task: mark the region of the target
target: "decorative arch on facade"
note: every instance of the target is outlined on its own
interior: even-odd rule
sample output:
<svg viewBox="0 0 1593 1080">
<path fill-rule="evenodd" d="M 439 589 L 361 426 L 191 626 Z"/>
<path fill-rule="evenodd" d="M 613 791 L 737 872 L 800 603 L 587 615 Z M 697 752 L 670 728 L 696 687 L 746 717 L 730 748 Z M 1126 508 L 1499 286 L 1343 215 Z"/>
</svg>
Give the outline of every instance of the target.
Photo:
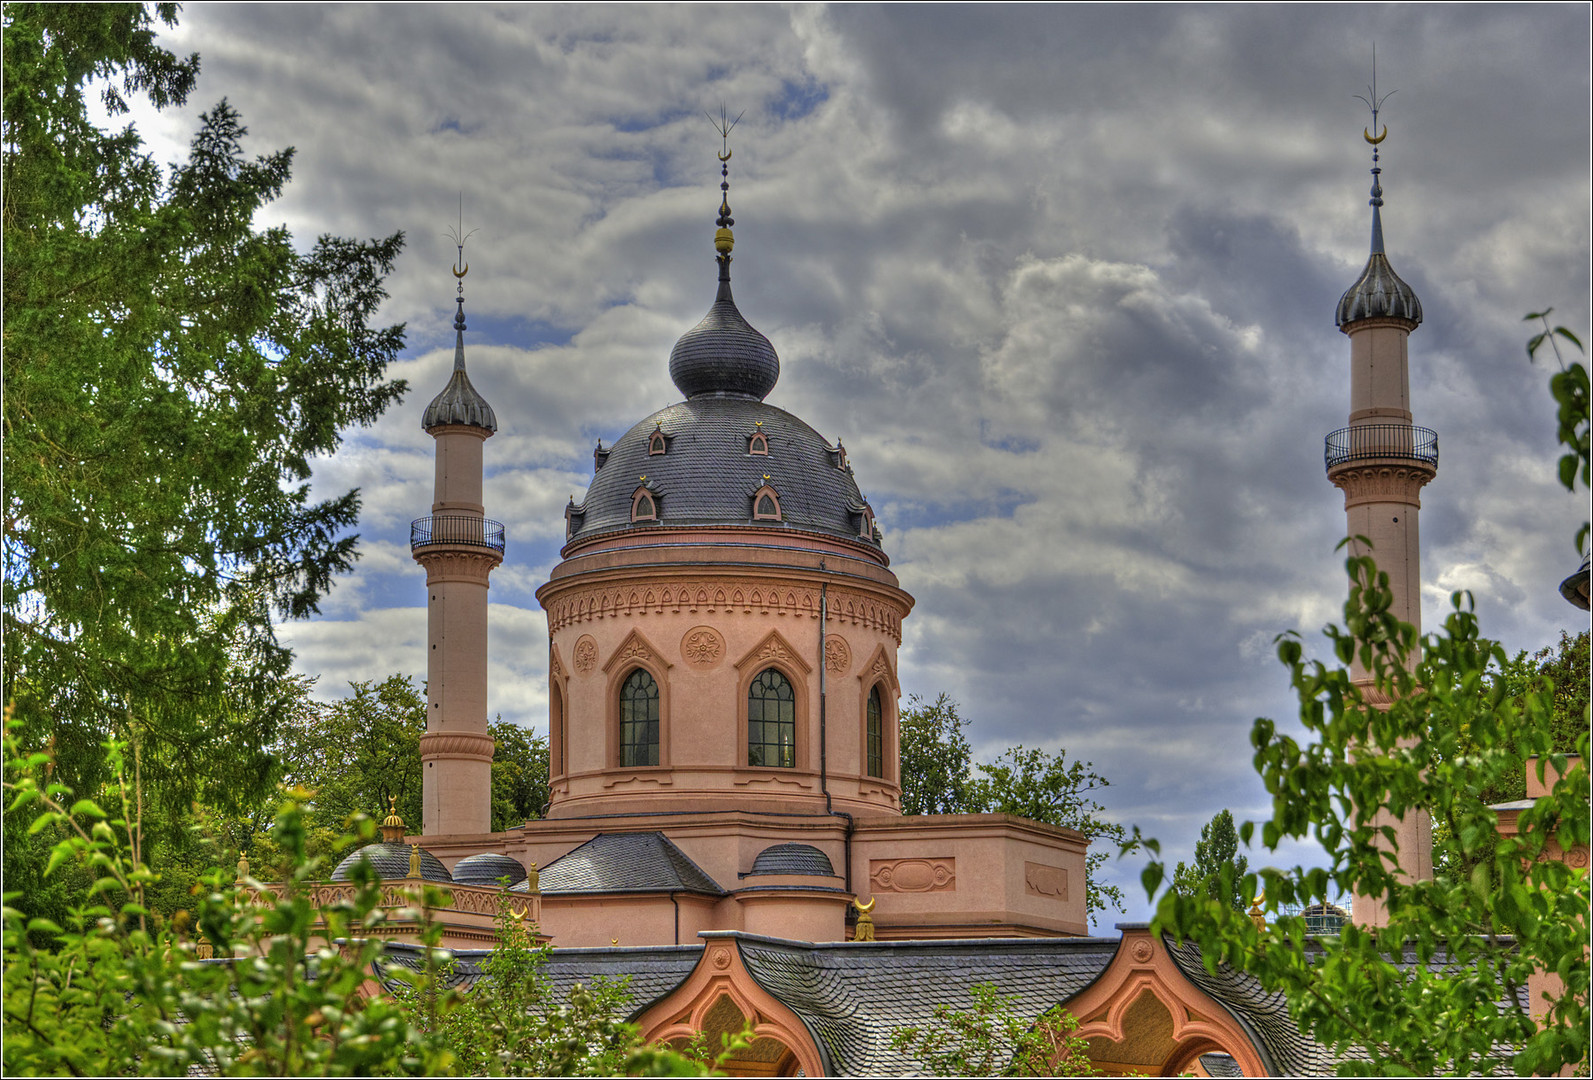
<svg viewBox="0 0 1593 1080">
<path fill-rule="evenodd" d="M 754 456 L 768 456 L 769 452 L 768 438 L 762 430 L 762 422 L 759 421 L 753 434 L 749 435 L 748 446 L 748 454 Z"/>
<path fill-rule="evenodd" d="M 692 975 L 666 997 L 634 1018 L 645 1042 L 670 1042 L 689 1039 L 704 1031 L 711 1033 L 730 1022 L 739 1025 L 736 1016 L 752 1022 L 753 1053 L 746 1058 L 731 1059 L 725 1070 L 731 1075 L 826 1075 L 821 1053 L 798 1016 L 758 985 L 742 964 L 735 941 L 710 938 Z"/>
<path fill-rule="evenodd" d="M 859 725 L 861 776 L 864 781 L 899 786 L 899 706 L 900 688 L 888 650 L 881 644 L 860 668 L 857 677 L 859 688 Z M 868 770 L 870 748 L 868 723 L 871 695 L 878 688 L 882 715 L 881 750 L 884 766 L 882 776 L 870 776 Z"/>
<path fill-rule="evenodd" d="M 809 769 L 808 753 L 810 700 L 808 682 L 814 668 L 778 630 L 772 630 L 741 658 L 734 666 L 738 672 L 737 687 L 738 715 L 738 767 L 748 767 L 749 741 L 749 697 L 754 683 L 763 672 L 772 669 L 781 674 L 791 686 L 794 696 L 794 761 L 791 768 L 799 771 Z M 774 769 L 780 766 L 760 766 Z"/>
<path fill-rule="evenodd" d="M 636 769 L 666 768 L 670 763 L 670 726 L 671 698 L 669 672 L 672 666 L 663 652 L 638 630 L 632 630 L 612 653 L 602 667 L 605 678 L 605 760 L 608 768 L 620 768 L 620 691 L 631 672 L 639 668 L 651 675 L 658 689 L 659 703 L 659 758 L 657 766 L 624 766 Z"/>
<path fill-rule="evenodd" d="M 1080 1021 L 1076 1036 L 1087 1040 L 1091 1060 L 1105 1072 L 1174 1076 L 1195 1070 L 1199 1057 L 1209 1053 L 1228 1053 L 1246 1077 L 1269 1074 L 1253 1041 L 1225 1007 L 1183 975 L 1159 939 L 1142 927 L 1125 929 L 1117 953 L 1098 979 L 1066 1004 L 1066 1009 Z"/>
<path fill-rule="evenodd" d="M 557 646 L 550 641 L 549 672 L 549 765 L 550 779 L 562 777 L 567 771 L 566 755 L 569 694 L 568 690 L 569 674 L 559 654 Z"/>
</svg>

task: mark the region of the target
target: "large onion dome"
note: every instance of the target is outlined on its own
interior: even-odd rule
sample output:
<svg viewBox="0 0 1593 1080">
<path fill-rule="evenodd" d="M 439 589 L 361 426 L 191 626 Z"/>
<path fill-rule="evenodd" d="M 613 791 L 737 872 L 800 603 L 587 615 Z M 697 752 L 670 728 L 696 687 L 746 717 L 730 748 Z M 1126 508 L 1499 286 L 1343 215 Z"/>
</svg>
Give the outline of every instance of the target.
<svg viewBox="0 0 1593 1080">
<path fill-rule="evenodd" d="M 733 301 L 727 269 L 721 279 L 717 298 L 707 315 L 678 340 L 671 353 L 669 372 L 674 383 L 688 399 L 715 393 L 743 395 L 761 400 L 772 390 L 779 377 L 779 359 L 770 341 L 746 321 Z M 728 259 L 720 265 L 728 268 Z"/>
</svg>

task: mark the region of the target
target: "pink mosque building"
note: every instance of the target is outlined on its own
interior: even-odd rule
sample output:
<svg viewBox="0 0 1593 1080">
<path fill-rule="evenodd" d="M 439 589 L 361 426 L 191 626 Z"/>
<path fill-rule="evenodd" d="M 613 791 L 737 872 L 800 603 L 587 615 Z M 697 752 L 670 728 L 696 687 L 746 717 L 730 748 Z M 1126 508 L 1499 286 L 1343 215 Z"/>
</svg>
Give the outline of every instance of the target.
<svg viewBox="0 0 1593 1080">
<path fill-rule="evenodd" d="M 1290 1021 L 1284 1000 L 1227 967 L 1209 975 L 1194 947 L 1157 937 L 1143 924 L 1119 924 L 1117 937 L 1089 937 L 1084 893 L 1086 841 L 1080 833 L 1002 814 L 910 817 L 900 814 L 897 652 L 914 602 L 897 581 L 844 447 L 766 400 L 781 373 L 776 348 L 739 312 L 730 287 L 734 240 L 726 165 L 714 249 L 718 290 L 706 316 L 674 345 L 668 370 L 683 399 L 642 419 L 609 447 L 598 444 L 587 494 L 567 507 L 563 558 L 536 595 L 548 614 L 551 801 L 543 818 L 497 834 L 490 831 L 491 759 L 486 706 L 489 577 L 504 555 L 504 528 L 485 516 L 482 451 L 497 418 L 465 373 L 463 290 L 459 290 L 454 373 L 422 420 L 437 444 L 434 504 L 412 529 L 413 557 L 427 570 L 428 680 L 422 835 L 405 839 L 402 820 L 388 820 L 388 842 L 363 849 L 389 879 L 420 876 L 451 884 L 454 907 L 440 914 L 463 981 L 479 977 L 495 914 L 505 902 L 534 919 L 553 948 L 547 970 L 555 989 L 606 974 L 630 979 L 634 1020 L 649 1040 L 753 1028 L 757 1039 L 731 1066 L 737 1075 L 901 1074 L 922 1068 L 889 1044 L 894 1029 L 927 1022 L 937 1001 L 964 1007 L 972 984 L 993 981 L 1030 1016 L 1065 1003 L 1098 1068 L 1111 1073 L 1229 1075 L 1332 1073 L 1335 1059 Z M 1437 472 L 1437 436 L 1411 422 L 1406 339 L 1421 321 L 1420 301 L 1389 265 L 1382 239 L 1380 167 L 1374 145 L 1371 252 L 1364 272 L 1338 303 L 1337 325 L 1350 338 L 1350 424 L 1326 438 L 1328 478 L 1344 492 L 1349 534 L 1369 537 L 1394 586 L 1400 618 L 1419 625 L 1418 492 Z M 1431 876 L 1431 840 L 1424 821 L 1397 821 L 1407 874 Z M 418 964 L 416 945 L 390 943 L 383 972 Z M 1383 918 L 1377 898 L 1355 898 L 1355 918 L 1375 924 Z"/>
</svg>

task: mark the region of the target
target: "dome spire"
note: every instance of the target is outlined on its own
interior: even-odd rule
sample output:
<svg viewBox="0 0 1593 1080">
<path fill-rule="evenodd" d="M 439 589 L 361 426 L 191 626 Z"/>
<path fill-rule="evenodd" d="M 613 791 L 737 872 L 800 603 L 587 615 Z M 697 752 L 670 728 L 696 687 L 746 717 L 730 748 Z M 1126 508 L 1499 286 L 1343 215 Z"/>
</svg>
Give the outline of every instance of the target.
<svg viewBox="0 0 1593 1080">
<path fill-rule="evenodd" d="M 1384 103 L 1395 91 L 1379 95 L 1376 87 L 1375 44 L 1373 62 L 1373 79 L 1366 96 L 1355 95 L 1371 109 L 1372 126 L 1363 130 L 1363 137 L 1372 148 L 1372 181 L 1369 204 L 1373 210 L 1369 259 L 1359 279 L 1340 299 L 1336 314 L 1336 324 L 1345 331 L 1352 324 L 1374 318 L 1394 318 L 1409 323 L 1412 330 L 1422 321 L 1421 305 L 1413 290 L 1395 273 L 1386 256 L 1381 215 L 1384 203 L 1381 182 L 1380 145 L 1389 132 L 1385 123 L 1379 130 L 1378 116 Z"/>
<path fill-rule="evenodd" d="M 460 225 L 448 234 L 455 242 L 457 254 L 452 271 L 456 279 L 456 314 L 453 321 L 456 337 L 453 372 L 447 385 L 428 406 L 423 416 L 422 428 L 429 431 L 436 426 L 460 425 L 484 428 L 491 433 L 497 430 L 495 414 L 491 407 L 473 387 L 466 372 L 463 334 L 467 327 L 464 313 L 463 279 L 470 269 L 462 253 L 465 243 L 477 229 L 465 234 L 462 229 L 462 193 L 460 199 Z"/>
<path fill-rule="evenodd" d="M 703 320 L 679 339 L 671 353 L 669 369 L 672 380 L 688 399 L 710 394 L 731 394 L 764 399 L 773 388 L 779 376 L 779 359 L 768 339 L 749 324 L 737 309 L 732 295 L 729 272 L 734 242 L 732 213 L 728 201 L 728 162 L 732 155 L 727 138 L 743 113 L 731 120 L 722 105 L 720 118 L 708 117 L 723 141 L 718 157 L 721 167 L 721 199 L 714 242 L 718 272 L 718 288 L 714 304 Z"/>
</svg>

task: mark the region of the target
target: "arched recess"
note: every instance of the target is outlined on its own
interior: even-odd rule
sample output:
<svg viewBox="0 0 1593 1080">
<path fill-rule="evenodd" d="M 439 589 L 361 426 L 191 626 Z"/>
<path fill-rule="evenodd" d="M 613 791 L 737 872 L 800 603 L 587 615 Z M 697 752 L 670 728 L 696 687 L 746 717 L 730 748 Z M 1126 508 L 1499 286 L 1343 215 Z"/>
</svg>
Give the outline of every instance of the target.
<svg viewBox="0 0 1593 1080">
<path fill-rule="evenodd" d="M 881 644 L 860 668 L 857 677 L 859 693 L 859 715 L 860 776 L 865 781 L 900 788 L 899 741 L 899 706 L 900 688 L 888 650 Z M 868 776 L 868 729 L 869 699 L 875 688 L 879 688 L 883 717 L 883 754 L 885 766 L 883 778 Z"/>
<path fill-rule="evenodd" d="M 713 1032 L 733 1023 L 739 1031 L 742 1018 L 752 1021 L 755 1054 L 729 1062 L 729 1075 L 825 1075 L 824 1061 L 799 1017 L 757 984 L 741 963 L 734 940 L 710 939 L 699 962 L 688 979 L 666 997 L 631 1020 L 638 1025 L 645 1042 L 669 1042 L 690 1039 L 700 1032 Z"/>
<path fill-rule="evenodd" d="M 1111 963 L 1089 987 L 1066 1003 L 1067 1010 L 1080 1020 L 1076 1035 L 1088 1041 L 1091 1059 L 1105 1072 L 1174 1076 L 1193 1069 L 1199 1057 L 1208 1053 L 1228 1053 L 1246 1077 L 1270 1074 L 1250 1036 L 1221 1003 L 1183 976 L 1159 939 L 1143 928 L 1127 928 Z"/>
<path fill-rule="evenodd" d="M 569 675 L 560 657 L 557 647 L 550 640 L 549 677 L 549 764 L 550 781 L 562 778 L 568 770 L 566 758 L 569 690 Z"/>
<path fill-rule="evenodd" d="M 789 769 L 781 768 L 781 772 L 804 771 L 810 770 L 808 747 L 810 728 L 809 718 L 810 708 L 809 678 L 813 670 L 811 664 L 777 631 L 771 631 L 734 665 L 737 671 L 738 733 L 737 763 L 739 768 L 748 768 L 749 693 L 754 682 L 762 672 L 771 668 L 781 673 L 790 684 L 794 692 L 795 748 L 795 765 Z"/>
<path fill-rule="evenodd" d="M 632 630 L 610 656 L 602 667 L 605 677 L 605 767 L 611 769 L 620 768 L 620 688 L 632 670 L 640 668 L 648 672 L 657 684 L 659 697 L 659 760 L 657 766 L 627 766 L 632 769 L 646 770 L 667 768 L 670 764 L 670 728 L 671 698 L 669 672 L 672 665 L 664 658 L 665 654 L 654 645 L 638 630 Z"/>
</svg>

